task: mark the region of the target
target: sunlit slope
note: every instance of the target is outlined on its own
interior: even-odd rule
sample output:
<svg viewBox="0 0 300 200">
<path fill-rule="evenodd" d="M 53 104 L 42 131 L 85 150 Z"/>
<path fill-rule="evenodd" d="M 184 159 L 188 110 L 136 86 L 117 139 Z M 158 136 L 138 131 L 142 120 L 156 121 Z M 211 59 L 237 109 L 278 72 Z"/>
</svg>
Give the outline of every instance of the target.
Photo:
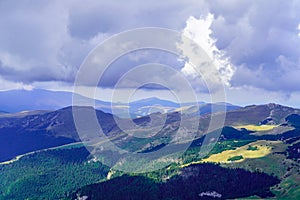
<svg viewBox="0 0 300 200">
<path fill-rule="evenodd" d="M 234 126 L 234 128 L 239 129 L 244 128 L 250 131 L 268 131 L 272 130 L 277 127 L 279 126 L 277 125 L 256 125 L 250 124 L 248 125 Z"/>
<path fill-rule="evenodd" d="M 235 149 L 236 150 L 227 150 L 217 154 L 214 154 L 202 160 L 202 162 L 226 163 L 237 162 L 241 162 L 245 160 L 246 159 L 251 159 L 263 157 L 271 153 L 272 151 L 272 145 L 278 143 L 278 141 L 271 141 L 261 140 L 243 146 Z M 242 158 L 237 160 L 232 161 L 229 159 L 237 156 L 242 156 Z"/>
</svg>

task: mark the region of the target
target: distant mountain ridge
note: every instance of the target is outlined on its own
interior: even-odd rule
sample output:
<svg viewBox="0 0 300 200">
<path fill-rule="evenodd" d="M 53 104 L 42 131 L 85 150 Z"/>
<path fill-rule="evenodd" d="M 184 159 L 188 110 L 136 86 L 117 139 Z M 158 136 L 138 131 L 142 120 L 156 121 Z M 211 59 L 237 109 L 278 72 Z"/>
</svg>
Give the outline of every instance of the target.
<svg viewBox="0 0 300 200">
<path fill-rule="evenodd" d="M 52 91 L 39 89 L 29 90 L 16 90 L 4 91 L 0 92 L 0 114 L 7 113 L 15 113 L 24 111 L 41 110 L 57 110 L 62 108 L 67 107 L 72 105 L 72 100 L 73 92 Z M 164 113 L 173 112 L 177 109 L 184 107 L 187 109 L 195 109 L 195 104 L 198 104 L 200 108 L 200 112 L 195 110 L 196 113 L 205 114 L 209 113 L 213 110 L 211 108 L 212 104 L 208 104 L 203 102 L 198 102 L 178 103 L 167 100 L 160 99 L 155 97 L 152 97 L 130 102 L 129 104 L 121 103 L 113 103 L 99 100 L 95 100 L 95 104 L 95 108 L 103 111 L 107 113 L 112 113 L 120 117 L 127 118 L 135 118 L 139 117 L 146 116 L 152 113 L 159 112 Z M 226 103 L 215 103 L 216 111 L 220 110 L 224 110 L 222 106 L 225 106 L 227 110 L 234 110 L 241 107 L 233 105 Z M 94 101 L 86 97 L 76 94 L 79 99 Z"/>
<path fill-rule="evenodd" d="M 0 110 L 11 113 L 15 113 L 24 111 L 41 110 L 57 110 L 62 108 L 67 107 L 72 105 L 72 97 L 73 93 L 69 92 L 58 91 L 54 91 L 38 89 L 32 90 L 18 90 L 0 91 Z M 106 107 L 110 106 L 110 103 L 98 100 L 96 100 L 95 103 L 104 110 Z M 82 96 L 78 95 L 79 98 L 87 98 Z"/>
</svg>

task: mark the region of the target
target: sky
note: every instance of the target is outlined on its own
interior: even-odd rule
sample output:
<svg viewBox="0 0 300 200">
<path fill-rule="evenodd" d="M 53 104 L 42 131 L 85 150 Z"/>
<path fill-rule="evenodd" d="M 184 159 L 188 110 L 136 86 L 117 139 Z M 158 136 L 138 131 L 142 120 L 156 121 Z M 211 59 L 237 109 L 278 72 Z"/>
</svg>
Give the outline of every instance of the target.
<svg viewBox="0 0 300 200">
<path fill-rule="evenodd" d="M 23 89 L 42 89 L 72 91 L 74 82 L 81 65 L 88 54 L 100 43 L 121 32 L 144 27 L 157 27 L 175 30 L 180 32 L 200 45 L 218 68 L 223 82 L 227 102 L 243 105 L 273 102 L 300 108 L 300 0 L 275 0 L 271 1 L 249 0 L 213 0 L 207 1 L 203 0 L 141 1 L 137 0 L 115 1 L 90 0 L 86 1 L 67 0 L 63 1 L 47 0 L 38 1 L 28 0 L 0 0 L 0 90 Z M 209 101 L 212 94 L 220 91 L 204 91 L 203 84 L 195 74 L 187 62 L 184 62 L 177 57 L 168 53 L 151 50 L 141 50 L 121 57 L 113 63 L 104 77 L 97 91 L 96 97 L 105 100 L 110 100 L 114 86 L 123 74 L 130 70 L 135 65 L 153 62 L 165 64 L 173 67 L 187 77 L 198 96 L 199 100 Z M 174 99 L 170 92 L 152 85 L 137 91 L 132 99 L 137 99 L 153 95 L 168 99 Z M 142 79 L 149 75 L 141 72 L 138 76 Z M 161 80 L 168 79 L 162 74 L 157 74 Z M 126 86 L 118 91 L 127 93 Z M 86 90 L 91 91 L 92 87 Z"/>
</svg>

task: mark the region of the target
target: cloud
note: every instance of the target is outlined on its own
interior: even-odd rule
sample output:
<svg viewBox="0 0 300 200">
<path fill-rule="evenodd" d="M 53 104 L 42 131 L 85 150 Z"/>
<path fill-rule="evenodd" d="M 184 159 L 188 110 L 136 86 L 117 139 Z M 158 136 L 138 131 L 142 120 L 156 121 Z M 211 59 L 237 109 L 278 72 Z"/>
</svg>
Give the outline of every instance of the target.
<svg viewBox="0 0 300 200">
<path fill-rule="evenodd" d="M 1 1 L 0 11 L 1 15 L 0 20 L 1 27 L 0 38 L 1 47 L 0 48 L 0 59 L 2 63 L 1 68 L 1 76 L 6 79 L 13 81 L 19 81 L 27 83 L 34 81 L 46 81 L 55 79 L 68 81 L 73 71 L 72 66 L 67 66 L 60 62 L 58 58 L 64 42 L 69 40 L 67 25 L 68 18 L 67 14 L 59 4 L 54 2 L 52 4 L 45 2 L 44 3 L 40 2 L 35 4 L 29 4 L 25 1 L 21 1 L 16 4 L 14 1 Z"/>
<path fill-rule="evenodd" d="M 194 69 L 190 63 L 186 62 L 184 67 L 182 68 L 182 72 L 192 78 L 194 82 L 193 85 L 200 87 L 203 85 L 203 81 L 210 82 L 214 84 L 220 85 L 222 84 L 229 85 L 229 82 L 234 73 L 235 69 L 233 65 L 230 62 L 229 58 L 224 55 L 224 52 L 219 50 L 216 46 L 216 40 L 211 37 L 212 33 L 211 27 L 214 17 L 212 14 L 209 14 L 205 17 L 201 17 L 197 20 L 195 17 L 191 17 L 187 20 L 186 25 L 183 31 L 183 35 L 188 38 L 189 38 L 199 45 L 199 47 L 203 49 L 212 62 L 212 65 L 205 69 L 201 68 L 201 66 L 194 66 Z M 199 80 L 199 74 L 196 72 L 197 68 L 203 73 L 201 78 L 205 80 Z M 200 91 L 204 91 L 201 88 Z"/>
<path fill-rule="evenodd" d="M 233 85 L 244 86 L 250 86 L 254 85 L 258 88 L 262 88 L 271 91 L 279 91 L 288 93 L 292 91 L 299 91 L 299 86 L 300 62 L 296 63 L 290 60 L 284 56 L 280 55 L 276 61 L 276 69 L 269 69 L 268 66 L 261 65 L 256 69 L 251 69 L 244 65 L 240 66 L 237 71 L 232 80 Z"/>
<path fill-rule="evenodd" d="M 107 1 L 89 0 L 84 2 L 78 1 L 17 1 L 0 1 L 0 82 L 19 83 L 27 85 L 42 85 L 35 82 L 63 82 L 72 83 L 75 78 L 78 68 L 86 56 L 98 43 L 119 32 L 134 28 L 155 26 L 179 30 L 183 30 L 197 41 L 201 41 L 208 55 L 213 57 L 219 67 L 223 80 L 233 87 L 254 87 L 266 90 L 292 92 L 300 90 L 300 68 L 300 39 L 299 34 L 300 24 L 300 2 L 296 0 L 287 1 L 281 0 L 270 1 L 248 0 L 243 1 L 235 0 L 224 1 L 220 0 L 205 1 L 197 0 L 183 1 L 179 0 L 154 2 L 154 1 L 141 2 L 137 0 L 121 1 Z M 112 70 L 104 81 L 104 87 L 111 87 L 121 75 L 118 71 L 127 70 L 129 65 L 147 62 L 155 57 L 155 54 L 145 57 L 135 54 L 128 58 L 120 58 L 124 62 L 122 66 Z M 165 63 L 178 66 L 170 59 Z M 200 81 L 194 81 L 194 86 L 201 85 Z M 188 66 L 185 66 L 183 72 L 188 73 Z M 156 61 L 161 62 L 162 58 Z"/>
<path fill-rule="evenodd" d="M 28 90 L 32 90 L 33 88 L 33 86 L 32 85 L 28 85 L 21 82 L 14 82 L 8 81 L 4 79 L 3 80 L 0 76 L 0 91 L 12 90 L 17 89 Z"/>
<path fill-rule="evenodd" d="M 0 1 L 0 23 L 1 27 L 0 36 L 0 59 L 2 63 L 0 70 L 0 76 L 7 80 L 28 83 L 50 81 L 60 81 L 73 82 L 78 69 L 87 54 L 100 42 L 112 35 L 125 30 L 139 27 L 150 26 L 154 26 L 178 29 L 184 25 L 186 19 L 195 11 L 193 6 L 203 7 L 206 2 L 200 1 L 191 1 L 187 2 L 179 1 L 164 1 L 159 3 L 147 2 L 142 3 L 137 0 L 129 1 L 125 2 L 121 1 L 102 1 L 92 0 L 86 1 L 83 6 L 82 1 L 50 1 L 34 2 L 22 1 Z"/>
<path fill-rule="evenodd" d="M 83 7 L 80 0 L 75 3 L 73 1 L 68 3 L 70 20 L 69 25 L 70 34 L 75 37 L 86 40 L 100 32 L 114 34 L 123 31 L 139 27 L 163 27 L 177 30 L 185 25 L 185 20 L 190 16 L 197 14 L 200 10 L 207 13 L 206 2 L 201 0 L 190 0 L 186 1 L 176 0 L 170 0 L 158 2 L 148 1 L 142 3 L 138 0 L 130 0 L 125 2 L 120 0 L 112 1 L 104 1 L 90 0 L 85 2 Z"/>
<path fill-rule="evenodd" d="M 172 66 L 172 68 L 179 70 L 182 68 L 183 64 L 179 59 L 178 61 L 178 56 L 171 53 L 154 49 L 142 49 L 144 50 L 135 51 L 120 57 L 112 63 L 107 69 L 101 78 L 100 83 L 99 81 L 99 86 L 104 87 L 114 87 L 117 82 L 122 79 L 125 74 L 131 70 L 137 67 L 145 64 L 154 63 L 158 63 L 163 65 Z M 156 69 L 151 73 L 142 73 L 142 71 L 138 74 L 136 74 L 135 78 L 138 82 L 138 80 L 144 80 L 149 78 L 150 76 L 164 80 L 170 79 L 169 74 L 162 73 Z M 146 89 L 164 89 L 163 87 L 159 87 L 155 86 L 154 88 L 150 85 L 148 85 L 143 88 Z M 123 83 L 122 87 L 126 88 L 127 87 L 131 88 L 130 84 Z M 144 68 L 151 68 L 151 65 L 147 66 Z"/>
<path fill-rule="evenodd" d="M 300 44 L 300 40 L 297 29 L 300 19 L 300 1 L 276 1 L 272 2 L 264 1 L 230 1 L 226 2 L 216 1 L 211 1 L 210 11 L 215 15 L 215 19 L 212 24 L 212 37 L 217 38 L 216 46 L 226 54 L 237 68 L 237 70 L 232 79 L 231 84 L 236 87 L 244 85 L 252 86 L 269 90 L 280 90 L 288 92 L 300 90 L 300 82 L 294 76 L 299 75 Z"/>
</svg>

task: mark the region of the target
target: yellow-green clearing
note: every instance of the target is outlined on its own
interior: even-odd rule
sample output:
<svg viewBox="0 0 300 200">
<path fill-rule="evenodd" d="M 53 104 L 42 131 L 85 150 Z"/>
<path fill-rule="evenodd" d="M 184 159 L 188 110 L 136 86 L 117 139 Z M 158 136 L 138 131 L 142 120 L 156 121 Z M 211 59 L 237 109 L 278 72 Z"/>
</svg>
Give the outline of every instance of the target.
<svg viewBox="0 0 300 200">
<path fill-rule="evenodd" d="M 234 128 L 239 129 L 244 128 L 250 131 L 269 131 L 279 126 L 277 125 L 252 125 L 250 124 L 248 125 L 234 126 Z"/>
<path fill-rule="evenodd" d="M 224 163 L 241 162 L 245 160 L 246 159 L 250 159 L 263 157 L 271 153 L 273 151 L 271 150 L 273 145 L 279 142 L 280 141 L 271 141 L 261 140 L 246 145 L 238 148 L 234 150 L 227 150 L 217 154 L 214 154 L 202 160 L 201 162 L 205 162 Z M 232 161 L 228 161 L 228 159 L 229 159 L 236 156 L 242 156 L 242 158 L 238 160 Z M 249 146 L 256 147 L 257 147 L 257 150 L 249 150 Z"/>
</svg>

